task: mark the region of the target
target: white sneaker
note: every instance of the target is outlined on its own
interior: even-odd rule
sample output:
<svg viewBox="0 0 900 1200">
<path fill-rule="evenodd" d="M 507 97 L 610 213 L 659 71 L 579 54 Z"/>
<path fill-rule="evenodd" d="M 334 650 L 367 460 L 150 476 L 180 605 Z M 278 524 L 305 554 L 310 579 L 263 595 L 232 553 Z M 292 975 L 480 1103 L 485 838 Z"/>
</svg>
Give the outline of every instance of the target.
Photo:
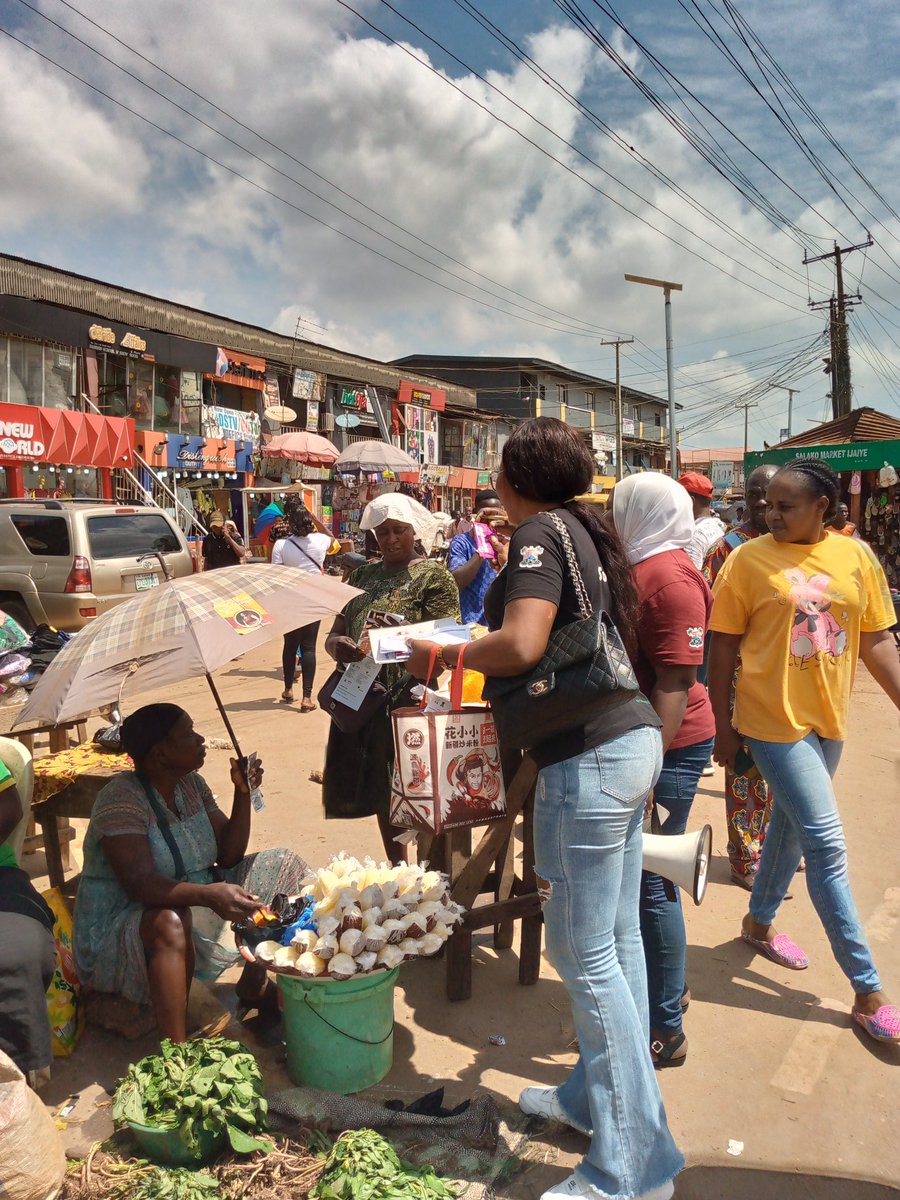
<svg viewBox="0 0 900 1200">
<path fill-rule="evenodd" d="M 541 1200 L 563 1200 L 563 1198 L 582 1198 L 582 1200 L 598 1200 L 606 1195 L 590 1185 L 581 1181 L 573 1174 L 560 1183 L 549 1189 L 542 1194 Z M 634 1200 L 670 1200 L 674 1195 L 674 1183 L 670 1181 L 658 1187 L 642 1194 Z"/>
<path fill-rule="evenodd" d="M 567 1125 L 591 1137 L 591 1131 L 583 1128 L 570 1121 L 560 1105 L 556 1088 L 528 1087 L 521 1092 L 518 1103 L 521 1110 L 526 1114 L 553 1120 Z"/>
</svg>

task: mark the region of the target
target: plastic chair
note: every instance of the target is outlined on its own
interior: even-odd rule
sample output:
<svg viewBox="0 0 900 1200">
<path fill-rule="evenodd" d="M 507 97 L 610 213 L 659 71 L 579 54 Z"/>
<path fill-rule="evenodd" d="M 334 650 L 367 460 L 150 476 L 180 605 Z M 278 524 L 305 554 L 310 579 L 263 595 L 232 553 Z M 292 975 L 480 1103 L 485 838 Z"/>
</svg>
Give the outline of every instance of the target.
<svg viewBox="0 0 900 1200">
<path fill-rule="evenodd" d="M 0 737 L 0 759 L 13 776 L 19 796 L 22 802 L 23 814 L 21 819 L 14 829 L 9 840 L 17 862 L 20 862 L 22 850 L 30 817 L 34 785 L 34 775 L 32 755 L 22 743 L 12 738 Z"/>
</svg>

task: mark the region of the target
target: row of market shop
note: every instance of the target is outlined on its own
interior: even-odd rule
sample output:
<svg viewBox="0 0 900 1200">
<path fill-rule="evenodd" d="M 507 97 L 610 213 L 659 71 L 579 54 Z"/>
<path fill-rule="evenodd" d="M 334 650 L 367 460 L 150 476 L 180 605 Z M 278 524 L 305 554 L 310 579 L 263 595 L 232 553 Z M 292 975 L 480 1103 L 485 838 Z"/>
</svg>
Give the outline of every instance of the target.
<svg viewBox="0 0 900 1200">
<path fill-rule="evenodd" d="M 241 515 L 240 493 L 258 481 L 271 485 L 303 483 L 312 507 L 334 519 L 336 533 L 352 536 L 365 493 L 386 483 L 382 479 L 332 480 L 331 471 L 265 455 L 268 438 L 290 429 L 322 433 L 340 448 L 359 440 L 386 437 L 409 455 L 414 468 L 386 482 L 423 492 L 435 507 L 466 508 L 495 467 L 506 423 L 475 414 L 475 395 L 467 388 L 438 383 L 413 373 L 10 256 L 0 255 L 0 497 L 90 497 L 139 501 L 143 490 L 164 506 L 174 493 L 201 518 L 213 505 Z"/>
</svg>

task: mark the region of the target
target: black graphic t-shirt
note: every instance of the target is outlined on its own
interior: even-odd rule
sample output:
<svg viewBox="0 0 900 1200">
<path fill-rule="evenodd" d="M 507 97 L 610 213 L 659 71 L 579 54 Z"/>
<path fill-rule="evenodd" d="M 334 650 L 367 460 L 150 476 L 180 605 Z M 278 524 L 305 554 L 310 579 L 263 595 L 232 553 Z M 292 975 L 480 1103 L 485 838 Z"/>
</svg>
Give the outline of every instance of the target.
<svg viewBox="0 0 900 1200">
<path fill-rule="evenodd" d="M 514 531 L 509 546 L 508 565 L 497 577 L 485 596 L 485 620 L 492 631 L 502 624 L 505 605 L 513 600 L 531 598 L 546 600 L 559 606 L 552 629 L 557 629 L 582 617 L 562 538 L 547 515 L 539 514 L 525 519 Z M 649 725 L 660 728 L 662 723 L 647 699 L 639 695 L 599 714 L 572 730 L 559 734 L 532 748 L 531 753 L 541 768 L 581 754 L 635 727 Z M 611 610 L 610 589 L 594 543 L 579 520 L 563 508 L 557 511 L 567 528 L 593 609 Z"/>
</svg>

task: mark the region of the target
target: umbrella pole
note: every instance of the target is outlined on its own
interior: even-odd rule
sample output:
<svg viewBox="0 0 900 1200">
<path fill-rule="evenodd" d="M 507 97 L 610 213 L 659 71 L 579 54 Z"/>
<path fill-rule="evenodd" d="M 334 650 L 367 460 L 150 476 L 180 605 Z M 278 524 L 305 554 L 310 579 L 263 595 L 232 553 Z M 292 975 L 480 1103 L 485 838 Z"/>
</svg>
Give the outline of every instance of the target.
<svg viewBox="0 0 900 1200">
<path fill-rule="evenodd" d="M 239 758 L 243 757 L 235 732 L 211 675 L 207 672 L 206 677 L 221 716 L 235 750 Z"/>
</svg>

